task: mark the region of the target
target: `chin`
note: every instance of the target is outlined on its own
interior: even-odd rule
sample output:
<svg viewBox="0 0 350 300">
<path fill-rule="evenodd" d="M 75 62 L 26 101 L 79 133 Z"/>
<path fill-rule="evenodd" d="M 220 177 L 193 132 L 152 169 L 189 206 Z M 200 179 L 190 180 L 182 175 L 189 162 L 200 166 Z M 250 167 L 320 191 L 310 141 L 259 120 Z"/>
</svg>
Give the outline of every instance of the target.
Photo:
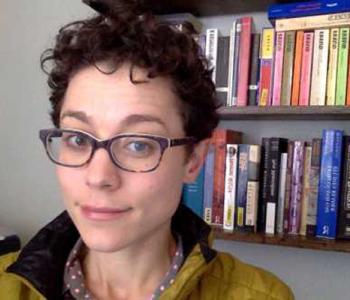
<svg viewBox="0 0 350 300">
<path fill-rule="evenodd" d="M 122 249 L 127 245 L 126 241 L 122 241 L 116 238 L 116 236 L 109 236 L 106 234 L 99 233 L 101 234 L 95 235 L 91 235 L 87 236 L 81 235 L 81 237 L 85 244 L 88 249 L 93 251 L 100 252 L 109 253 L 118 251 Z"/>
</svg>

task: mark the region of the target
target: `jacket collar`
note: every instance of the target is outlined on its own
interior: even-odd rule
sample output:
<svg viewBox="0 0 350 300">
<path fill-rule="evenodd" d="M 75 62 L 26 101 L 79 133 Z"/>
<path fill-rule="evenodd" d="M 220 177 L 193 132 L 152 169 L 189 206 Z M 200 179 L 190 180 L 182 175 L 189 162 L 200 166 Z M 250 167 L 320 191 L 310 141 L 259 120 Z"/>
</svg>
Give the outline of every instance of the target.
<svg viewBox="0 0 350 300">
<path fill-rule="evenodd" d="M 71 250 L 79 237 L 79 234 L 67 212 L 63 212 L 45 227 L 39 231 L 37 235 L 23 248 L 16 262 L 7 268 L 7 272 L 11 272 L 23 277 L 27 280 L 44 296 L 48 299 L 60 299 L 62 291 L 64 266 Z M 172 231 L 182 235 L 184 256 L 186 258 L 193 249 L 196 244 L 199 244 L 204 259 L 208 264 L 216 255 L 216 251 L 210 248 L 210 244 L 209 237 L 211 229 L 202 219 L 197 216 L 189 209 L 181 204 L 178 208 L 172 220 Z"/>
</svg>

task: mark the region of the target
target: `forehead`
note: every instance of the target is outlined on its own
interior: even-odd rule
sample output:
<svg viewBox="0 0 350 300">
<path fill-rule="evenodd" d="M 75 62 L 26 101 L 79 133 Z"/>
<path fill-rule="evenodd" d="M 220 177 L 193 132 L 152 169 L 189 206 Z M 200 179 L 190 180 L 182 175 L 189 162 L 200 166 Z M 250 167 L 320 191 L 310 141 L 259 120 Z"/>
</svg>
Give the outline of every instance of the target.
<svg viewBox="0 0 350 300">
<path fill-rule="evenodd" d="M 133 80 L 138 81 L 147 81 L 144 83 L 138 83 L 134 84 L 130 79 L 130 65 L 124 64 L 111 74 L 104 74 L 96 68 L 91 66 L 82 69 L 73 76 L 70 81 L 65 95 L 61 113 L 61 119 L 67 112 L 76 111 L 81 112 L 86 115 L 91 122 L 101 125 L 107 124 L 115 126 L 124 119 L 131 115 L 141 115 L 152 116 L 161 120 L 171 130 L 182 129 L 181 105 L 181 101 L 175 93 L 170 79 L 163 77 L 157 77 L 153 79 L 149 79 L 145 70 L 138 68 L 134 68 L 133 73 Z"/>
</svg>

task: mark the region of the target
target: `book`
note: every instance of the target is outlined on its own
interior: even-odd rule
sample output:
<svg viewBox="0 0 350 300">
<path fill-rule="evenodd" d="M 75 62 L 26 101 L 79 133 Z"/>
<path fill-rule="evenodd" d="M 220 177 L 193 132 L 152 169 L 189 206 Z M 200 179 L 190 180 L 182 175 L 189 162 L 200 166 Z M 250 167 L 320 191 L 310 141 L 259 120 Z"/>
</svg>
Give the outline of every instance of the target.
<svg viewBox="0 0 350 300">
<path fill-rule="evenodd" d="M 238 161 L 237 183 L 236 204 L 237 202 L 236 209 L 236 221 L 237 229 L 241 230 L 245 230 L 245 217 L 246 211 L 247 193 L 248 173 L 249 151 L 249 145 L 245 144 L 240 144 L 238 150 L 239 148 Z"/>
<path fill-rule="evenodd" d="M 337 238 L 346 239 L 350 240 L 350 136 L 344 136 L 343 163 L 343 169 L 342 167 L 343 172 L 341 189 L 341 193 L 339 207 L 339 214 L 337 234 Z"/>
<path fill-rule="evenodd" d="M 196 179 L 193 183 L 188 183 L 184 184 L 183 189 L 182 197 L 183 201 L 184 204 L 188 207 L 201 218 L 202 218 L 203 214 L 203 203 L 204 181 L 204 166 L 199 173 L 199 174 Z"/>
<path fill-rule="evenodd" d="M 281 104 L 281 96 L 282 78 L 283 64 L 284 52 L 285 36 L 285 32 L 280 32 L 276 34 L 275 50 L 274 59 L 274 69 L 273 78 L 272 99 L 272 105 L 275 106 L 280 106 Z"/>
<path fill-rule="evenodd" d="M 338 28 L 332 28 L 330 31 L 330 38 L 329 57 L 328 70 L 327 79 L 326 102 L 327 105 L 335 105 L 336 82 L 338 53 L 339 39 L 339 35 L 340 29 Z"/>
<path fill-rule="evenodd" d="M 289 106 L 291 103 L 291 93 L 292 85 L 293 67 L 294 53 L 295 43 L 295 31 L 287 31 L 285 37 L 285 43 L 283 59 L 282 85 L 281 90 L 281 105 L 285 105 Z"/>
<path fill-rule="evenodd" d="M 229 56 L 229 36 L 219 36 L 218 41 L 217 57 L 216 70 L 216 78 L 215 82 L 216 88 L 216 93 L 219 100 L 222 105 L 225 106 L 227 105 L 228 91 L 228 70 L 229 60 L 228 62 Z"/>
<path fill-rule="evenodd" d="M 310 173 L 309 174 L 309 199 L 307 208 L 306 231 L 306 236 L 315 236 L 316 232 L 317 203 L 318 201 L 319 179 L 320 170 L 321 154 L 321 148 L 322 140 L 319 138 L 313 138 L 312 141 Z"/>
<path fill-rule="evenodd" d="M 286 176 L 287 172 L 287 163 L 288 153 L 281 153 L 280 175 L 279 181 L 278 202 L 277 222 L 276 229 L 277 233 L 282 234 L 284 231 L 284 212 L 285 206 L 284 208 L 285 200 Z"/>
<path fill-rule="evenodd" d="M 349 53 L 350 27 L 341 27 L 339 35 L 339 47 L 337 72 L 336 93 L 336 105 L 345 105 L 346 101 L 346 92 L 347 88 L 346 86 L 347 82 L 347 78 L 348 62 Z"/>
<path fill-rule="evenodd" d="M 257 232 L 257 218 L 259 194 L 259 178 L 260 172 L 261 150 L 261 145 L 249 145 L 248 170 L 247 193 L 246 207 L 245 216 L 245 229 L 252 232 Z"/>
<path fill-rule="evenodd" d="M 291 105 L 295 106 L 299 105 L 300 80 L 301 72 L 302 59 L 303 49 L 303 45 L 304 31 L 299 30 L 296 33 L 295 53 L 294 58 L 293 73 L 292 84 L 291 101 Z"/>
<path fill-rule="evenodd" d="M 214 141 L 211 137 L 211 143 L 209 144 L 208 151 L 205 161 L 204 166 L 204 188 L 205 186 L 203 193 L 203 219 L 209 224 L 211 224 L 212 218 L 212 206 L 213 196 L 214 174 L 215 151 L 215 149 Z"/>
<path fill-rule="evenodd" d="M 350 66 L 348 69 L 347 85 L 347 94 L 346 105 L 349 106 L 350 106 Z M 348 59 L 350 60 L 350 55 Z"/>
<path fill-rule="evenodd" d="M 283 231 L 284 233 L 288 233 L 289 225 L 289 212 L 291 193 L 292 178 L 293 170 L 293 164 L 294 146 L 294 142 L 295 141 L 292 140 L 288 141 L 287 157 L 286 178 L 285 187 L 284 204 L 283 225 Z"/>
<path fill-rule="evenodd" d="M 310 105 L 325 105 L 326 93 L 327 75 L 328 61 L 329 39 L 329 29 L 321 29 L 319 30 L 315 30 L 314 35 L 315 33 L 313 52 L 312 74 L 311 79 L 310 102 Z"/>
<path fill-rule="evenodd" d="M 267 106 L 271 104 L 271 100 L 272 92 L 271 88 L 272 84 L 273 60 L 274 46 L 274 35 L 275 33 L 274 28 L 264 28 L 262 31 L 261 52 L 259 84 L 259 98 L 258 102 L 260 106 Z"/>
<path fill-rule="evenodd" d="M 252 41 L 251 43 L 252 47 L 250 60 L 251 64 L 249 77 L 248 96 L 248 105 L 253 106 L 258 104 L 257 101 L 258 86 L 259 72 L 259 61 L 260 39 L 260 33 L 256 33 L 252 34 Z"/>
<path fill-rule="evenodd" d="M 350 12 L 344 12 L 342 13 L 330 14 L 311 16 L 294 18 L 290 18 L 280 19 L 276 20 L 275 27 L 276 31 L 281 31 L 304 30 L 317 29 L 324 28 L 337 27 L 349 25 L 350 21 Z"/>
<path fill-rule="evenodd" d="M 310 198 L 309 200 L 310 192 L 310 178 L 311 162 L 312 148 L 311 144 L 307 142 L 305 145 L 304 150 L 304 156 L 303 177 L 302 188 L 301 207 L 301 211 L 300 232 L 299 230 L 300 235 L 305 236 L 306 236 L 307 218 L 308 209 Z"/>
<path fill-rule="evenodd" d="M 301 72 L 300 84 L 299 105 L 304 106 L 310 105 L 309 104 L 310 95 L 311 75 L 312 60 L 313 48 L 314 32 L 305 32 L 303 40 L 302 61 Z"/>
<path fill-rule="evenodd" d="M 232 106 L 233 104 L 232 99 L 233 101 L 233 81 L 234 65 L 234 61 L 236 49 L 236 32 L 237 20 L 234 20 L 232 26 L 230 30 L 229 39 L 229 50 L 228 71 L 228 93 L 227 106 Z"/>
<path fill-rule="evenodd" d="M 231 105 L 236 107 L 237 103 L 238 86 L 239 62 L 240 48 L 241 38 L 242 24 L 242 20 L 238 18 L 235 22 L 235 40 L 234 45 L 233 66 L 232 82 L 231 86 L 232 90 L 232 94 Z"/>
<path fill-rule="evenodd" d="M 266 222 L 265 233 L 270 234 L 275 234 L 276 228 L 278 206 L 278 194 L 279 186 L 278 188 L 279 180 L 280 163 L 281 153 L 288 151 L 287 150 L 288 140 L 283 138 L 278 138 L 272 137 L 269 141 L 270 145 L 269 146 L 270 156 L 269 154 L 270 162 L 268 172 L 269 173 L 268 190 L 266 202 Z"/>
<path fill-rule="evenodd" d="M 226 153 L 226 144 L 237 144 L 241 143 L 242 136 L 241 132 L 231 130 L 222 128 L 215 129 L 213 135 L 215 148 L 214 173 L 214 188 L 212 206 L 212 217 L 211 224 L 222 227 L 223 225 L 224 206 L 225 186 L 225 181 L 224 174 L 225 176 Z"/>
<path fill-rule="evenodd" d="M 322 134 L 322 146 L 321 163 L 319 185 L 318 205 L 317 216 L 316 236 L 323 238 L 334 239 L 336 236 L 336 232 L 340 183 L 340 169 L 341 165 L 342 143 L 343 133 L 341 130 L 325 129 Z"/>
<path fill-rule="evenodd" d="M 216 70 L 217 54 L 219 31 L 217 28 L 211 28 L 206 30 L 206 48 L 205 53 L 208 63 L 208 68 L 212 70 L 212 80 L 215 84 L 216 76 Z"/>
<path fill-rule="evenodd" d="M 331 0 L 321 0 L 317 1 L 310 1 L 287 3 L 283 3 L 273 4 L 269 6 L 268 11 L 268 19 L 272 22 L 276 19 L 287 18 L 291 18 L 316 15 L 336 13 L 342 12 L 346 12 L 350 11 L 350 3 L 346 0 L 337 0 L 339 1 Z"/>
<path fill-rule="evenodd" d="M 238 144 L 227 144 L 226 158 L 225 181 L 225 187 L 224 210 L 224 220 L 223 229 L 231 232 L 234 230 L 235 218 L 236 196 L 237 178 L 238 153 Z"/>
<path fill-rule="evenodd" d="M 248 100 L 248 84 L 249 76 L 250 60 L 251 42 L 252 26 L 253 24 L 252 17 L 242 17 L 241 19 L 242 25 L 242 29 L 240 39 L 239 62 L 238 60 L 239 68 L 238 84 L 237 97 L 237 106 L 247 106 Z"/>
</svg>

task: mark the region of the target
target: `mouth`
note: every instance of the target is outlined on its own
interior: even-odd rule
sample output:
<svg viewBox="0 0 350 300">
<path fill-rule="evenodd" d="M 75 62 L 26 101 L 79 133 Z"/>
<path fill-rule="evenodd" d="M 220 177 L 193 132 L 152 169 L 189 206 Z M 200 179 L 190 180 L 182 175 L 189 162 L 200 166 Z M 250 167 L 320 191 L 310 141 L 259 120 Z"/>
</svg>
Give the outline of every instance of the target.
<svg viewBox="0 0 350 300">
<path fill-rule="evenodd" d="M 124 208 L 120 209 L 120 208 L 99 207 L 85 206 L 81 206 L 81 212 L 83 216 L 87 219 L 95 221 L 107 221 L 119 219 L 131 211 L 131 208 Z"/>
</svg>

